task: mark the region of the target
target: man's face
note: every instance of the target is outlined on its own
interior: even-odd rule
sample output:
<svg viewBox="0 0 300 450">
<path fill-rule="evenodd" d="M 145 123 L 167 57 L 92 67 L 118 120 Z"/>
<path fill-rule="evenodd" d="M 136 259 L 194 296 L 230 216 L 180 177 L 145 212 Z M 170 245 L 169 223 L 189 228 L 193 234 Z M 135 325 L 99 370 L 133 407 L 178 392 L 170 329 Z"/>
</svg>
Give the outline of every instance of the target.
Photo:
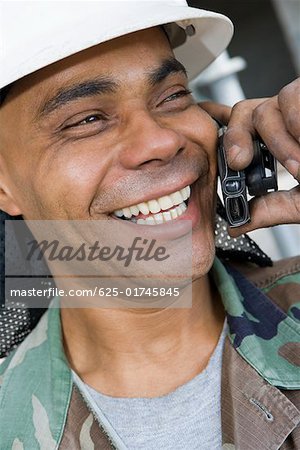
<svg viewBox="0 0 300 450">
<path fill-rule="evenodd" d="M 190 186 L 191 194 L 186 212 L 178 210 L 178 194 L 171 195 L 172 205 L 166 218 L 175 220 L 190 219 L 193 225 L 193 253 L 197 274 L 207 273 L 214 255 L 214 211 L 216 168 L 216 126 L 210 117 L 195 104 L 187 91 L 187 77 L 174 57 L 166 37 L 160 29 L 156 28 L 125 36 L 89 49 L 39 71 L 17 82 L 9 99 L 0 110 L 1 172 L 5 185 L 9 191 L 14 205 L 8 212 L 15 211 L 28 219 L 54 220 L 59 219 L 83 220 L 88 219 L 123 220 L 114 214 L 129 213 L 127 207 L 144 203 L 151 209 L 151 202 Z M 155 225 L 157 216 L 153 213 L 142 215 L 139 209 L 140 216 L 130 219 L 147 219 Z"/>
</svg>

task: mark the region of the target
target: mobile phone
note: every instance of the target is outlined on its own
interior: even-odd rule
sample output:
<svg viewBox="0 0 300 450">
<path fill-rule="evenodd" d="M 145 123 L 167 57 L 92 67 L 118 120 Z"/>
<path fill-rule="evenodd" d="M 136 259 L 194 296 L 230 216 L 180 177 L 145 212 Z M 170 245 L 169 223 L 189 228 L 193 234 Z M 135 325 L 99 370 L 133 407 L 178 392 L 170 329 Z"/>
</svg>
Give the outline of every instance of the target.
<svg viewBox="0 0 300 450">
<path fill-rule="evenodd" d="M 250 215 L 248 203 L 248 196 L 262 196 L 269 192 L 278 190 L 277 177 L 277 167 L 276 160 L 259 136 L 253 140 L 254 157 L 250 165 L 244 171 L 235 171 L 228 167 L 223 141 L 223 137 L 226 130 L 225 125 L 219 129 L 218 146 L 218 168 L 224 205 L 228 222 L 230 227 L 237 227 L 245 224 L 250 221 Z"/>
</svg>

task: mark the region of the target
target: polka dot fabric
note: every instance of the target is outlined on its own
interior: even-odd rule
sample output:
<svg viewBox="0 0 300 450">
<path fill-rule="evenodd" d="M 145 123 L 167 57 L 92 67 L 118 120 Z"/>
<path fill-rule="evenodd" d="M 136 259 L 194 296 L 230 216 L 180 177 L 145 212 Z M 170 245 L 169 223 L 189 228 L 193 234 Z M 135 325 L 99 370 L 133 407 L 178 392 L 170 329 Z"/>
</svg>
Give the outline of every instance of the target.
<svg viewBox="0 0 300 450">
<path fill-rule="evenodd" d="M 261 267 L 270 266 L 272 265 L 272 261 L 258 246 L 250 237 L 244 234 L 237 238 L 233 238 L 228 234 L 225 208 L 218 198 L 215 231 L 215 235 L 216 253 L 219 258 L 225 261 L 247 262 L 246 261 L 254 263 Z"/>
</svg>

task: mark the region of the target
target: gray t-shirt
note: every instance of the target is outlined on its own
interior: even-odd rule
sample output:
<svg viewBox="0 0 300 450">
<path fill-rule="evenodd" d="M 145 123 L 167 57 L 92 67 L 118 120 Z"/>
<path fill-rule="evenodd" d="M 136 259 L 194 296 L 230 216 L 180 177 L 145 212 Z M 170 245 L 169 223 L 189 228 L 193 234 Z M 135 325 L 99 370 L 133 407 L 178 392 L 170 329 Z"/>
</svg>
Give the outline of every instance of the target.
<svg viewBox="0 0 300 450">
<path fill-rule="evenodd" d="M 188 449 L 217 450 L 222 449 L 221 438 L 221 376 L 222 354 L 227 327 L 225 322 L 221 336 L 205 370 L 188 382 L 170 393 L 161 397 L 149 398 L 117 398 L 101 394 L 84 383 L 84 391 L 88 393 L 88 399 L 93 410 L 101 412 L 101 416 L 107 419 L 106 428 L 113 441 L 122 443 L 121 447 L 131 449 L 156 450 L 160 449 L 169 450 L 184 450 Z M 78 376 L 75 381 L 81 389 L 83 382 L 78 382 Z"/>
</svg>

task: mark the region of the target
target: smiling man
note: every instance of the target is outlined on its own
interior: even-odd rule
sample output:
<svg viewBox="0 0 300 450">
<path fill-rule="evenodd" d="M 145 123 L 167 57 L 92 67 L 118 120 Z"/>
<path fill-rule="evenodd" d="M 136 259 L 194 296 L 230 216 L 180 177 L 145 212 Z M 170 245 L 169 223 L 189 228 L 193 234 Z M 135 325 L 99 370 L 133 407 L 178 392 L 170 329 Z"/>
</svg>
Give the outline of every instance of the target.
<svg viewBox="0 0 300 450">
<path fill-rule="evenodd" d="M 299 326 L 299 260 L 284 261 L 273 268 L 259 268 L 244 264 L 240 268 L 247 278 L 231 265 L 226 267 L 215 257 L 216 157 L 217 125 L 210 115 L 195 103 L 188 89 L 188 80 L 215 58 L 227 45 L 232 33 L 231 22 L 223 16 L 188 7 L 185 1 L 163 2 L 43 2 L 3 3 L 4 37 L 8 47 L 2 76 L 0 193 L 0 208 L 12 216 L 22 215 L 25 220 L 100 220 L 121 226 L 125 220 L 133 227 L 150 225 L 155 230 L 171 230 L 189 221 L 192 227 L 192 307 L 143 309 L 64 308 L 58 298 L 23 343 L 1 365 L 0 416 L 0 448 L 7 449 L 185 449 L 287 449 L 299 448 Z M 299 191 L 288 194 L 275 194 L 270 200 L 268 220 L 273 222 L 296 222 L 299 218 Z M 245 127 L 244 140 L 252 124 L 247 103 L 239 118 Z M 279 135 L 291 134 L 285 140 L 293 150 L 298 144 L 289 130 L 281 125 Z M 287 158 L 287 167 L 296 178 L 299 156 L 291 150 L 294 164 Z M 292 105 L 287 89 L 280 97 Z M 224 110 L 214 106 L 215 116 L 224 115 Z M 280 117 L 287 117 L 283 107 L 276 110 Z M 232 114 L 233 132 L 238 112 Z M 264 138 L 268 139 L 270 129 L 267 125 Z M 234 135 L 229 126 L 228 142 Z M 18 24 L 11 33 L 13 19 Z M 280 203 L 281 217 L 277 219 Z"/>
</svg>

